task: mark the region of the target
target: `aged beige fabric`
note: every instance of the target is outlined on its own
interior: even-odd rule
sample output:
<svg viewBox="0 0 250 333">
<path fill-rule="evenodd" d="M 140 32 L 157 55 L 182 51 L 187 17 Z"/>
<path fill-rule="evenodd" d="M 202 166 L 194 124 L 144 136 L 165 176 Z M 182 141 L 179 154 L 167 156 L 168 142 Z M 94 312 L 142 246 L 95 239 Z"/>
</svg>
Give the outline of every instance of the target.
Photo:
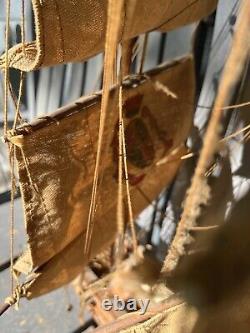
<svg viewBox="0 0 250 333">
<path fill-rule="evenodd" d="M 83 254 L 84 240 L 91 194 L 98 130 L 98 122 L 100 111 L 100 94 L 79 100 L 79 101 L 43 119 L 39 119 L 31 125 L 26 125 L 18 129 L 16 135 L 10 139 L 17 147 L 17 155 L 21 190 L 23 199 L 28 240 L 28 249 L 15 265 L 15 270 L 27 274 L 39 266 L 42 274 L 33 286 L 34 296 L 57 287 L 71 280 L 80 272 L 86 259 Z M 180 164 L 180 157 L 184 152 L 183 144 L 191 127 L 194 104 L 194 93 L 195 89 L 193 61 L 191 57 L 185 57 L 171 64 L 161 66 L 147 74 L 146 78 L 142 78 L 124 82 L 124 100 L 123 104 L 128 166 L 133 208 L 135 216 L 148 205 L 148 199 L 152 200 L 174 176 Z M 105 131 L 101 170 L 101 183 L 99 187 L 95 226 L 93 237 L 92 256 L 95 255 L 114 240 L 116 228 L 117 164 L 118 149 L 117 138 L 118 115 L 117 104 L 117 90 L 113 88 L 110 100 L 107 125 Z M 176 94 L 177 98 L 170 97 L 162 88 L 166 87 Z M 164 163 L 157 164 L 163 159 Z"/>
<path fill-rule="evenodd" d="M 17 45 L 10 49 L 9 54 L 10 66 L 26 71 L 34 70 L 44 66 L 49 66 L 67 62 L 82 61 L 104 50 L 105 33 L 107 17 L 107 0 L 57 0 L 53 1 L 49 0 L 32 0 L 35 20 L 36 40 L 26 44 L 24 52 L 23 45 Z M 157 6 L 153 0 L 125 0 L 124 11 L 124 15 L 121 19 L 121 23 L 120 40 L 126 40 L 138 35 L 147 31 L 155 30 L 168 31 L 184 25 L 198 20 L 208 15 L 216 8 L 217 0 L 157 0 Z M 4 66 L 5 59 L 3 55 L 0 59 L 0 67 Z"/>
<path fill-rule="evenodd" d="M 180 304 L 169 309 L 152 317 L 152 318 L 141 324 L 136 325 L 128 329 L 122 330 L 121 333 L 154 333 L 191 333 L 195 324 L 197 320 L 198 314 L 196 310 L 186 304 Z"/>
</svg>

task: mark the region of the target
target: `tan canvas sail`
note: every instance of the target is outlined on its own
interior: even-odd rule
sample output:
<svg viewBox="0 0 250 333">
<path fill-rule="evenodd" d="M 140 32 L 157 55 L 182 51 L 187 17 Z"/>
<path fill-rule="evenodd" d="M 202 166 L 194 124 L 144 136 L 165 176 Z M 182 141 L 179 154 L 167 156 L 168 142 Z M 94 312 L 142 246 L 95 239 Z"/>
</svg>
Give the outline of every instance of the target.
<svg viewBox="0 0 250 333">
<path fill-rule="evenodd" d="M 104 50 L 105 33 L 107 16 L 107 0 L 77 0 L 73 2 L 66 0 L 55 1 L 47 0 L 42 1 L 38 0 L 32 0 L 35 20 L 36 41 L 30 42 L 23 49 L 23 45 L 18 45 L 9 50 L 10 66 L 26 71 L 30 71 L 45 66 L 74 61 L 82 61 Z M 153 30 L 167 31 L 196 21 L 208 15 L 216 8 L 217 0 L 157 0 L 157 6 L 153 0 L 126 0 L 125 3 L 124 15 L 121 19 L 121 23 L 120 40 L 126 40 L 145 32 Z M 0 58 L 0 66 L 4 66 L 4 56 Z"/>
<path fill-rule="evenodd" d="M 17 146 L 17 155 L 21 190 L 23 198 L 28 239 L 28 249 L 15 265 L 16 271 L 27 273 L 38 267 L 41 274 L 31 288 L 32 293 L 31 298 L 67 283 L 81 271 L 86 260 L 83 255 L 84 241 L 90 199 L 98 129 L 98 121 L 100 109 L 100 94 L 76 102 L 70 106 L 32 124 L 21 127 L 10 140 Z M 137 215 L 153 199 L 159 194 L 163 187 L 172 180 L 180 164 L 180 156 L 183 152 L 183 144 L 191 128 L 195 90 L 193 62 L 192 57 L 186 57 L 168 65 L 164 65 L 148 73 L 145 77 L 124 82 L 124 110 L 128 165 L 134 213 Z M 104 145 L 108 148 L 101 167 L 101 184 L 98 196 L 98 206 L 93 237 L 92 256 L 95 255 L 114 240 L 116 225 L 117 157 L 117 121 L 118 117 L 117 102 L 117 90 L 113 89 L 111 96 Z M 158 164 L 165 156 L 169 156 L 169 162 Z M 175 94 L 175 99 L 171 91 Z"/>
</svg>

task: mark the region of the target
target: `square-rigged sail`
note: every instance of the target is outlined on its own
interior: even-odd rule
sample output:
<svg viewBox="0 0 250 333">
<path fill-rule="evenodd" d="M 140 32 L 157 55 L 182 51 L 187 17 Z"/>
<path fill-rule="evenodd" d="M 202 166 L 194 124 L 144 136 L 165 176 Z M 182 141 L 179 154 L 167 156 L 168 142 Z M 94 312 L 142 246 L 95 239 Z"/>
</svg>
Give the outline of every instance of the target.
<svg viewBox="0 0 250 333">
<path fill-rule="evenodd" d="M 9 54 L 10 66 L 25 71 L 29 71 L 37 69 L 43 66 L 51 66 L 57 64 L 85 60 L 104 50 L 105 35 L 107 18 L 107 12 L 108 0 L 77 0 L 73 1 L 63 0 L 58 1 L 44 0 L 32 0 L 35 20 L 36 41 L 27 43 L 24 48 L 22 44 L 17 45 L 9 50 Z M 207 16 L 216 8 L 217 0 L 157 0 L 157 3 L 151 0 L 125 0 L 123 15 L 120 26 L 119 40 L 128 40 L 142 33 L 153 30 L 168 31 L 199 20 Z M 3 55 L 0 59 L 0 67 L 4 66 L 5 59 Z"/>
<path fill-rule="evenodd" d="M 45 293 L 68 282 L 80 273 L 87 260 L 84 254 L 84 243 L 91 193 L 98 133 L 98 121 L 100 113 L 100 93 L 79 101 L 29 125 L 25 125 L 16 130 L 16 135 L 9 139 L 16 145 L 21 190 L 23 199 L 28 239 L 28 249 L 15 265 L 16 271 L 28 274 L 38 267 L 39 275 L 30 288 L 30 298 Z M 148 204 L 147 198 L 152 201 L 161 191 L 163 187 L 173 179 L 180 164 L 180 157 L 184 150 L 183 145 L 191 128 L 194 105 L 195 83 L 192 57 L 186 57 L 169 64 L 160 66 L 143 76 L 131 77 L 123 83 L 124 95 L 124 117 L 129 175 L 134 214 L 138 215 Z M 111 93 L 107 123 L 104 138 L 104 148 L 101 170 L 101 184 L 98 195 L 99 199 L 97 208 L 91 256 L 94 256 L 114 241 L 116 230 L 117 157 L 118 91 L 115 86 Z M 167 163 L 157 163 L 166 157 L 170 157 Z"/>
</svg>

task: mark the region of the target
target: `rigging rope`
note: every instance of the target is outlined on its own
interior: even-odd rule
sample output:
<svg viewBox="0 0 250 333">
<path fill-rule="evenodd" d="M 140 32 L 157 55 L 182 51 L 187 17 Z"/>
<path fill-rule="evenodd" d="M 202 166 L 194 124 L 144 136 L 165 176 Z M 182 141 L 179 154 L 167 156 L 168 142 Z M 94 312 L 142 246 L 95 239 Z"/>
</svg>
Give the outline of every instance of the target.
<svg viewBox="0 0 250 333">
<path fill-rule="evenodd" d="M 9 41 L 10 21 L 10 0 L 6 0 L 6 18 L 5 37 L 5 59 L 4 78 L 4 134 L 5 138 L 6 138 L 8 127 L 8 92 L 9 72 L 9 55 L 8 51 L 9 47 Z"/>
<path fill-rule="evenodd" d="M 122 105 L 122 87 L 120 84 L 119 91 L 119 117 L 118 124 L 119 122 L 118 135 L 118 147 L 119 145 L 118 154 L 118 190 L 117 211 L 117 216 L 118 230 L 118 234 L 119 238 L 123 239 L 124 229 L 123 207 L 123 153 L 123 138 L 122 134 L 123 134 L 122 128 L 123 124 Z"/>
<path fill-rule="evenodd" d="M 16 189 L 15 166 L 15 150 L 16 148 L 7 138 L 9 128 L 8 127 L 8 113 L 9 91 L 13 99 L 15 107 L 15 115 L 12 130 L 13 132 L 15 130 L 18 122 L 21 118 L 20 111 L 21 99 L 23 92 L 24 75 L 22 71 L 20 74 L 20 82 L 18 95 L 18 99 L 15 98 L 14 95 L 9 77 L 9 52 L 8 54 L 9 46 L 10 22 L 10 16 L 11 0 L 6 0 L 6 17 L 5 40 L 5 57 L 4 80 L 4 137 L 7 144 L 9 162 L 10 170 L 11 194 L 10 211 L 9 232 L 10 236 L 10 269 L 11 291 L 13 295 L 15 288 L 20 288 L 17 278 L 14 273 L 14 232 L 15 226 L 14 205 L 14 201 Z M 21 5 L 21 35 L 23 48 L 24 48 L 25 36 L 25 21 L 24 4 L 24 0 L 22 0 Z M 16 280 L 16 287 L 14 285 L 14 277 Z"/>
<path fill-rule="evenodd" d="M 108 5 L 108 16 L 106 36 L 105 47 L 104 68 L 103 85 L 103 89 L 99 127 L 96 160 L 95 164 L 94 177 L 90 204 L 84 249 L 84 253 L 89 257 L 90 253 L 90 249 L 92 236 L 94 225 L 94 218 L 96 209 L 97 187 L 98 189 L 99 172 L 100 166 L 105 124 L 108 108 L 109 94 L 110 96 L 110 89 L 113 77 L 114 62 L 115 60 L 120 24 L 120 20 L 122 12 L 123 5 L 123 1 L 109 0 Z"/>
<path fill-rule="evenodd" d="M 14 256 L 13 251 L 14 253 L 14 193 L 15 187 L 14 182 L 15 184 L 14 177 L 14 157 L 13 159 L 14 152 L 13 147 L 10 142 L 7 142 L 8 155 L 9 161 L 10 170 L 11 192 L 10 216 L 9 222 L 10 248 L 10 274 L 11 292 L 13 295 L 14 289 L 14 277 L 13 279 L 14 273 L 13 266 Z M 9 55 L 8 51 L 9 47 L 10 20 L 10 12 L 11 0 L 6 0 L 6 16 L 5 39 L 5 57 L 4 80 L 4 137 L 6 141 L 8 129 L 8 113 L 9 81 Z"/>
<path fill-rule="evenodd" d="M 136 253 L 137 251 L 137 241 L 134 223 L 134 220 L 132 206 L 132 202 L 131 198 L 129 181 L 128 172 L 127 162 L 126 147 L 125 139 L 124 126 L 123 119 L 122 121 L 122 127 L 121 125 L 122 131 L 122 145 L 123 151 L 124 169 L 125 175 L 126 191 L 128 203 L 129 222 L 132 234 L 133 248 Z"/>
<path fill-rule="evenodd" d="M 117 81 L 117 53 L 118 37 L 120 25 L 120 19 L 123 7 L 123 1 L 119 2 L 113 0 L 109 0 L 108 15 L 108 21 L 106 35 L 104 67 L 103 92 L 102 97 L 100 121 L 98 137 L 98 142 L 93 184 L 86 234 L 84 252 L 89 258 L 92 235 L 94 226 L 94 220 L 97 201 L 97 193 L 99 174 L 100 163 L 104 132 L 106 118 L 110 91 L 111 83 Z M 118 134 L 119 138 L 118 165 L 118 189 L 117 212 L 117 222 L 119 239 L 120 245 L 123 238 L 124 230 L 123 203 L 123 186 L 122 182 L 123 174 L 123 165 L 124 169 L 126 186 L 126 195 L 128 203 L 129 222 L 131 230 L 134 250 L 137 250 L 137 243 L 133 215 L 131 198 L 129 186 L 125 138 L 122 110 L 122 90 L 121 77 L 120 75 L 119 90 L 119 95 L 118 99 L 119 105 L 119 121 Z M 120 73 L 122 73 L 122 69 L 120 67 Z"/>
</svg>

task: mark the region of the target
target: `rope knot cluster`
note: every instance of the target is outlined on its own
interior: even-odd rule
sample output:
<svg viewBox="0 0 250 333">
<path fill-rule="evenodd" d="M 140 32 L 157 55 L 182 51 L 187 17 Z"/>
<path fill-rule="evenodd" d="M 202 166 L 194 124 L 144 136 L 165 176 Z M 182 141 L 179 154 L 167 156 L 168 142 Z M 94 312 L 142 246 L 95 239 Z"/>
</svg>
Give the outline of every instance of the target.
<svg viewBox="0 0 250 333">
<path fill-rule="evenodd" d="M 16 309 L 20 308 L 19 307 L 20 298 L 23 297 L 25 297 L 27 295 L 27 291 L 26 286 L 22 285 L 17 285 L 14 291 L 12 296 L 10 296 L 5 299 L 5 303 L 9 304 L 11 306 L 15 305 Z"/>
</svg>

